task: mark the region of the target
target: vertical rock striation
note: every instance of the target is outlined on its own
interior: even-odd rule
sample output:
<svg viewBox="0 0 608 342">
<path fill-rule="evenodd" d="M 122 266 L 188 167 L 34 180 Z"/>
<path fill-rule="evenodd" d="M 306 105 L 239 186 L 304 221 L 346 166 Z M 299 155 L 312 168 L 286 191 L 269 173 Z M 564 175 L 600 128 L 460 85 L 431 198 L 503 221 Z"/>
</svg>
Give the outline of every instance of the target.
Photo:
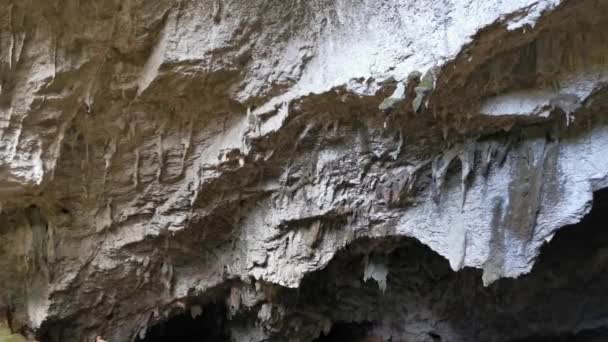
<svg viewBox="0 0 608 342">
<path fill-rule="evenodd" d="M 238 342 L 366 339 L 370 341 L 504 341 L 573 335 L 582 338 L 608 335 L 602 296 L 605 236 L 597 226 L 608 181 L 608 67 L 607 2 L 600 0 L 439 1 L 365 0 L 348 1 L 118 0 L 0 0 L 0 334 L 17 333 L 42 342 L 195 340 L 202 336 Z M 598 199 L 593 216 L 550 243 L 560 228 L 579 223 L 591 209 L 595 192 Z"/>
</svg>

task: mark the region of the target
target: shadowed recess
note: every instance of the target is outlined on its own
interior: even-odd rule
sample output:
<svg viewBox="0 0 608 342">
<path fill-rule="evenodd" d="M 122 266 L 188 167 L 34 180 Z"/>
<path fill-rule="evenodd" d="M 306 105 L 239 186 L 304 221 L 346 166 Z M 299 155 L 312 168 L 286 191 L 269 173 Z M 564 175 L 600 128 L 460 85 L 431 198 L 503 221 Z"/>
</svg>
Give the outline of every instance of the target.
<svg viewBox="0 0 608 342">
<path fill-rule="evenodd" d="M 189 342 L 217 342 L 230 341 L 224 330 L 224 326 L 226 314 L 225 309 L 222 305 L 216 304 L 210 304 L 202 308 L 202 312 L 193 313 L 189 312 L 177 315 L 172 317 L 168 320 L 160 323 L 150 328 L 143 339 L 138 337 L 136 342 L 168 342 L 172 341 Z"/>
</svg>

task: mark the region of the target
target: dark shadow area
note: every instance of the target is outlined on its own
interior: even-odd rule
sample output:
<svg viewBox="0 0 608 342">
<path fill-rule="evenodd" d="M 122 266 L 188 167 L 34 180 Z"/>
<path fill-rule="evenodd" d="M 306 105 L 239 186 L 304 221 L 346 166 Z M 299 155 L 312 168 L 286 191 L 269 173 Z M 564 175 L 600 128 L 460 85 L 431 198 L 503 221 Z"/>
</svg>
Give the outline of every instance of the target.
<svg viewBox="0 0 608 342">
<path fill-rule="evenodd" d="M 144 339 L 137 338 L 135 342 L 172 342 L 176 341 L 185 342 L 224 342 L 230 340 L 224 328 L 226 313 L 224 306 L 217 304 L 203 306 L 203 312 L 194 319 L 190 312 L 177 315 L 172 317 L 167 321 L 161 322 L 149 329 Z"/>
<path fill-rule="evenodd" d="M 523 339 L 518 340 L 513 342 L 604 342 L 608 341 L 608 329 L 604 328 L 593 330 L 585 330 L 580 332 L 576 334 L 567 334 L 562 336 L 554 337 L 539 337 Z"/>
<path fill-rule="evenodd" d="M 330 331 L 327 335 L 323 335 L 312 342 L 348 341 L 351 342 L 355 342 L 364 341 L 365 337 L 369 337 L 369 333 L 372 327 L 372 324 L 368 322 L 352 323 L 347 323 L 341 322 L 333 325 Z"/>
</svg>

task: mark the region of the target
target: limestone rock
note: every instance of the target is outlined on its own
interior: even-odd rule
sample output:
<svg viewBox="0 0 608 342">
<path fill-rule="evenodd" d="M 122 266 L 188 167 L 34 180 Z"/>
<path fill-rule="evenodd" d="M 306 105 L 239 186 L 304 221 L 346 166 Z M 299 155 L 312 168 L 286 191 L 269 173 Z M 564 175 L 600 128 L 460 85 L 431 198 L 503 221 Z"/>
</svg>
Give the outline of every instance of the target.
<svg viewBox="0 0 608 342">
<path fill-rule="evenodd" d="M 583 332 L 607 327 L 603 307 L 577 306 L 577 319 L 562 313 L 563 330 L 539 321 L 525 325 L 514 306 L 501 313 L 507 295 L 527 310 L 525 293 L 556 293 L 562 283 L 576 302 L 601 300 L 599 291 L 581 286 L 580 277 L 602 285 L 603 246 L 596 246 L 591 260 L 572 255 L 586 273 L 563 280 L 546 264 L 536 276 L 534 266 L 542 248 L 564 226 L 576 224 L 591 210 L 594 194 L 608 187 L 608 142 L 607 101 L 608 5 L 604 0 L 420 1 L 385 0 L 289 1 L 265 0 L 64 0 L 0 1 L 0 327 L 41 342 L 160 340 L 167 331 L 234 341 L 309 341 L 345 331 L 360 332 L 352 340 L 469 341 L 476 339 L 496 341 Z M 466 327 L 462 314 L 474 317 L 479 326 Z M 556 296 L 553 305 L 568 305 L 568 298 Z M 539 317 L 553 310 L 540 302 Z M 382 315 L 374 303 L 384 303 L 388 314 Z M 569 264 L 563 270 L 574 273 L 577 267 Z M 471 298 L 468 306 L 457 301 Z"/>
</svg>

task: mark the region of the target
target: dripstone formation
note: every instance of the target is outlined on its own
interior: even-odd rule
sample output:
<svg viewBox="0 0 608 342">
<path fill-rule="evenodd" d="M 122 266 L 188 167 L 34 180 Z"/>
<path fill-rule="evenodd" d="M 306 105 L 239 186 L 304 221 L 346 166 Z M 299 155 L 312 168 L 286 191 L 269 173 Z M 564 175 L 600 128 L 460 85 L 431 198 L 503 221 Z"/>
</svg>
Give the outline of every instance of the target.
<svg viewBox="0 0 608 342">
<path fill-rule="evenodd" d="M 608 231 L 604 228 L 608 213 L 608 2 L 603 0 L 75 0 L 0 0 L 0 341 L 78 342 L 185 341 L 279 342 L 344 341 L 364 342 L 605 341 L 608 337 Z"/>
</svg>

